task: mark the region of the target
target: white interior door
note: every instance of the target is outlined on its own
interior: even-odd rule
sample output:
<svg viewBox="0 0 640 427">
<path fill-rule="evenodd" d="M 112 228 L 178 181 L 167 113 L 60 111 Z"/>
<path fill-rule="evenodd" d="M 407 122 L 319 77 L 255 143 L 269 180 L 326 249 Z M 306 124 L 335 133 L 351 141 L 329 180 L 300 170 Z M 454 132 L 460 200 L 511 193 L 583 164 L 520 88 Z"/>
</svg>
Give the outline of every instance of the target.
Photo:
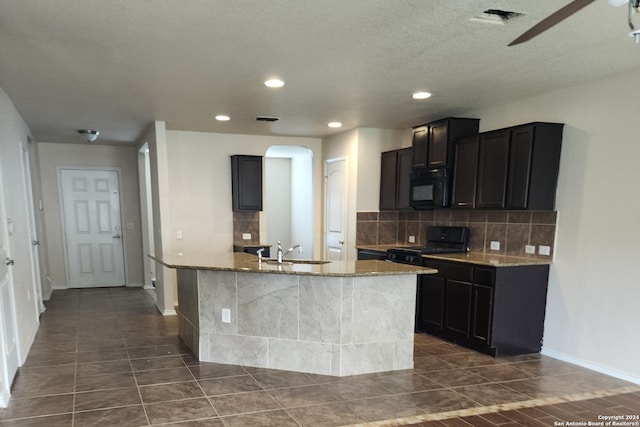
<svg viewBox="0 0 640 427">
<path fill-rule="evenodd" d="M 61 169 L 60 178 L 66 240 L 66 255 L 69 287 L 87 287 L 120 286 L 124 285 L 124 266 L 118 172 L 111 170 L 89 170 Z"/>
<path fill-rule="evenodd" d="M 326 179 L 325 194 L 325 259 L 330 260 L 346 260 L 346 252 L 344 248 L 347 233 L 347 164 L 345 158 L 329 160 L 325 162 Z"/>
<path fill-rule="evenodd" d="M 7 224 L 5 211 L 3 190 L 1 174 L 0 175 L 0 407 L 6 407 L 8 403 L 10 395 L 10 387 L 19 365 L 15 312 L 14 305 L 13 286 L 10 266 L 13 262 L 10 258 L 9 249 Z"/>
</svg>

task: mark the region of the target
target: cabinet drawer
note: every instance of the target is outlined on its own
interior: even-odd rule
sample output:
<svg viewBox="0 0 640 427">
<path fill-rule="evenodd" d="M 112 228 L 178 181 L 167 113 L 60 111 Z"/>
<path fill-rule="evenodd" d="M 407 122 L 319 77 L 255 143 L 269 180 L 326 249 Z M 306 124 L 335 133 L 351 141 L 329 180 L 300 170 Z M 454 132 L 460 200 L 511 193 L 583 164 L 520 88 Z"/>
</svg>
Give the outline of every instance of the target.
<svg viewBox="0 0 640 427">
<path fill-rule="evenodd" d="M 473 268 L 474 267 L 458 263 L 443 262 L 428 260 L 423 264 L 428 267 L 438 269 L 438 274 L 448 279 L 466 282 L 471 282 L 473 275 Z"/>
<path fill-rule="evenodd" d="M 495 275 L 495 268 L 489 268 L 475 267 L 473 274 L 473 282 L 476 284 L 492 287 L 494 285 Z"/>
</svg>

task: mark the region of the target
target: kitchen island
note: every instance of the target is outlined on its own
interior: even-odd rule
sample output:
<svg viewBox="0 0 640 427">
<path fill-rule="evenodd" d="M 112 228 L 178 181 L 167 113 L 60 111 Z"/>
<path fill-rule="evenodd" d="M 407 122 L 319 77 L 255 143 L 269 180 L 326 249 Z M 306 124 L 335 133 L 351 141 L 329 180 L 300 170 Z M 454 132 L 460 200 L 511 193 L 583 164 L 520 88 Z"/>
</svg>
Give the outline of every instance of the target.
<svg viewBox="0 0 640 427">
<path fill-rule="evenodd" d="M 178 269 L 179 335 L 198 358 L 203 361 L 340 376 L 413 368 L 413 342 L 415 318 L 416 275 L 437 273 L 434 269 L 377 261 L 335 261 L 321 264 L 299 263 L 278 265 L 267 261 L 259 262 L 257 257 L 246 253 L 202 254 L 196 257 L 174 256 L 153 259 L 168 267 Z"/>
</svg>

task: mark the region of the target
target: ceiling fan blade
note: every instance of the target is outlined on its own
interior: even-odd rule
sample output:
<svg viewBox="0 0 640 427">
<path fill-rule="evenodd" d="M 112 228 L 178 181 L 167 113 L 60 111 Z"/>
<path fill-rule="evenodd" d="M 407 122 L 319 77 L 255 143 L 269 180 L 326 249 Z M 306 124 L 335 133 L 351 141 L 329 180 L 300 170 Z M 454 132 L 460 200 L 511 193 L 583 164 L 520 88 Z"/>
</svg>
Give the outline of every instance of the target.
<svg viewBox="0 0 640 427">
<path fill-rule="evenodd" d="M 574 0 L 568 4 L 547 17 L 534 26 L 517 38 L 507 45 L 512 46 L 528 41 L 577 12 L 596 0 Z"/>
</svg>

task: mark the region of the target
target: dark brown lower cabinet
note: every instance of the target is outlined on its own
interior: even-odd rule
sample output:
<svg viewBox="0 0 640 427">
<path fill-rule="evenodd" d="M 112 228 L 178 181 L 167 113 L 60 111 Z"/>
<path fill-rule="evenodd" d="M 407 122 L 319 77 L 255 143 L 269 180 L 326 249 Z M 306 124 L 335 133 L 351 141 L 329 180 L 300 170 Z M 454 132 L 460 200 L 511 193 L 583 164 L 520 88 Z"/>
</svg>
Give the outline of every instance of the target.
<svg viewBox="0 0 640 427">
<path fill-rule="evenodd" d="M 416 331 L 429 333 L 459 344 L 496 357 L 540 352 L 542 343 L 549 265 L 536 265 L 493 267 L 465 263 L 426 259 L 425 265 L 439 270 L 437 274 L 419 276 L 417 306 Z"/>
</svg>

